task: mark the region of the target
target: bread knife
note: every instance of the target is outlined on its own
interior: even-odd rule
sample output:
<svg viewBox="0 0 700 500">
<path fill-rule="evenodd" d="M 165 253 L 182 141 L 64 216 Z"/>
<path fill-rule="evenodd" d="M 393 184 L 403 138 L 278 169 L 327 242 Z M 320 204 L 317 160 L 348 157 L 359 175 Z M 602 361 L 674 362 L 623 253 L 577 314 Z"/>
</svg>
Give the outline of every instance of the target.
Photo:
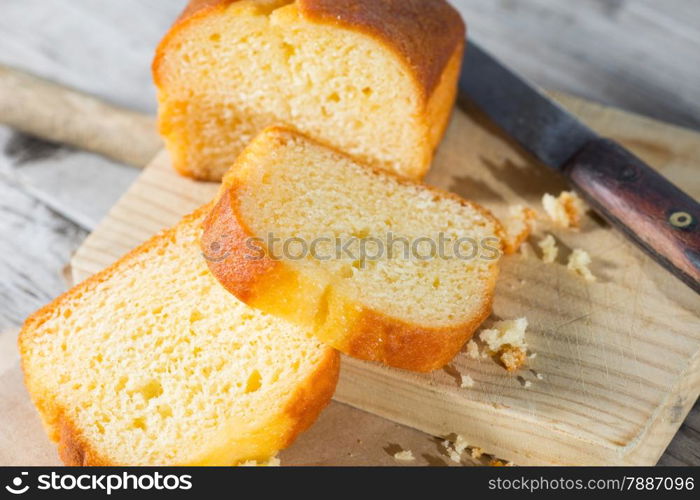
<svg viewBox="0 0 700 500">
<path fill-rule="evenodd" d="M 469 99 L 510 137 L 541 162 L 564 175 L 573 187 L 594 209 L 656 261 L 695 291 L 700 294 L 700 204 L 640 159 L 612 140 L 598 135 L 532 85 L 503 65 L 475 43 L 470 42 L 466 48 L 459 84 L 460 99 Z"/>
</svg>

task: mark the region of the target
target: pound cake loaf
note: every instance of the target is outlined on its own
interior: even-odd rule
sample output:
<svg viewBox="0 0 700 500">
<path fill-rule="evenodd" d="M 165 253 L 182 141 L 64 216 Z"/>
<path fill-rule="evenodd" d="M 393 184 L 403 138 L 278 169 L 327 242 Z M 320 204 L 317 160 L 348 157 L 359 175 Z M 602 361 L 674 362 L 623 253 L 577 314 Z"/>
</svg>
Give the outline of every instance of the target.
<svg viewBox="0 0 700 500">
<path fill-rule="evenodd" d="M 66 465 L 232 465 L 250 461 L 264 462 L 291 443 L 295 436 L 309 426 L 331 398 L 338 377 L 339 355 L 296 326 L 253 309 L 234 299 L 210 274 L 200 251 L 201 222 L 208 209 L 201 209 L 107 268 L 28 318 L 18 339 L 26 384 L 51 439 L 58 442 L 60 456 Z"/>
<path fill-rule="evenodd" d="M 204 224 L 202 247 L 213 275 L 239 299 L 256 308 L 313 329 L 320 340 L 349 355 L 409 370 L 428 371 L 440 368 L 450 361 L 489 313 L 501 254 L 503 231 L 498 221 L 482 208 L 453 195 L 358 163 L 341 153 L 290 130 L 272 126 L 251 142 L 224 179 L 218 201 Z"/>
<path fill-rule="evenodd" d="M 413 178 L 423 177 L 444 131 L 453 105 L 464 46 L 465 27 L 458 12 L 444 0 L 193 0 L 160 44 L 152 68 L 158 92 L 160 130 L 178 172 L 203 180 L 219 180 L 247 143 L 267 125 L 284 124 L 319 139 L 371 165 Z"/>
</svg>

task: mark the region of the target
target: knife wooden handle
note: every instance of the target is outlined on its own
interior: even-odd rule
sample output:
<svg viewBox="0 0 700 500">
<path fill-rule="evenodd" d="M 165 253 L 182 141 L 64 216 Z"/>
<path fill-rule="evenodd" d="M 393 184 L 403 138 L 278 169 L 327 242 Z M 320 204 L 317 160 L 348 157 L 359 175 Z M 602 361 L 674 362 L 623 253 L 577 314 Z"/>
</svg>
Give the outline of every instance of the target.
<svg viewBox="0 0 700 500">
<path fill-rule="evenodd" d="M 613 141 L 601 138 L 587 143 L 564 167 L 564 172 L 593 208 L 621 230 L 631 239 L 646 250 L 654 259 L 700 294 L 700 204 L 638 158 Z"/>
</svg>

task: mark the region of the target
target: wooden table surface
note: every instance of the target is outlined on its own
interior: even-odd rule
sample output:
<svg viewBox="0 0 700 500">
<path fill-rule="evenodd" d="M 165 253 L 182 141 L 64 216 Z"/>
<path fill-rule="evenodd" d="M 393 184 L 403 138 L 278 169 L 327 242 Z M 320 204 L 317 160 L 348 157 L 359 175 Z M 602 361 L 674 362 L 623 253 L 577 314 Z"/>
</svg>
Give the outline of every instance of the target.
<svg viewBox="0 0 700 500">
<path fill-rule="evenodd" d="M 700 129 L 700 13 L 697 0 L 487 0 L 453 0 L 469 25 L 470 36 L 540 86 L 569 93 L 687 127 Z M 136 169 L 112 162 L 96 155 L 45 142 L 0 126 L 0 331 L 18 326 L 30 312 L 65 290 L 64 268 L 74 250 L 138 174 Z M 0 20 L 0 63 L 17 67 L 93 94 L 109 102 L 144 112 L 154 112 L 155 100 L 149 69 L 154 46 L 186 2 L 182 0 L 4 0 Z M 700 407 L 697 403 L 659 463 L 665 465 L 700 464 Z"/>
</svg>

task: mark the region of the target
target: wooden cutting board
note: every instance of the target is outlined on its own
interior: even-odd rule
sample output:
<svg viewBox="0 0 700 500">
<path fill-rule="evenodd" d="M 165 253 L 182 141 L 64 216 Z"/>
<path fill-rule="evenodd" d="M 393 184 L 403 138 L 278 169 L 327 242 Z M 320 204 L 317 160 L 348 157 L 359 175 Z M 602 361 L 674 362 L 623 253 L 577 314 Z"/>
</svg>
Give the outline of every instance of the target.
<svg viewBox="0 0 700 500">
<path fill-rule="evenodd" d="M 461 434 L 470 443 L 518 464 L 655 464 L 697 398 L 700 390 L 700 298 L 595 216 L 588 215 L 579 232 L 541 228 L 520 254 L 505 258 L 495 300 L 493 319 L 527 317 L 530 325 L 526 339 L 536 356 L 522 371 L 512 376 L 492 360 L 474 360 L 461 353 L 447 369 L 428 374 L 415 374 L 345 358 L 335 399 L 438 436 Z M 476 201 L 501 214 L 517 202 L 541 210 L 540 199 L 545 192 L 557 194 L 567 186 L 560 177 L 538 164 L 501 134 L 473 108 L 457 110 L 426 181 Z M 72 266 L 76 282 L 98 271 L 161 229 L 176 223 L 181 216 L 210 200 L 217 186 L 180 177 L 171 168 L 164 152 L 153 161 L 74 256 Z M 700 194 L 700 134 L 566 96 L 555 97 L 596 131 L 619 141 L 697 198 Z M 599 280 L 588 284 L 566 270 L 566 259 L 572 248 L 583 248 L 593 257 L 592 270 Z M 544 264 L 539 257 L 536 240 L 551 231 L 559 241 L 560 255 L 556 264 Z M 473 388 L 460 388 L 460 373 L 469 374 L 475 381 Z"/>
</svg>

